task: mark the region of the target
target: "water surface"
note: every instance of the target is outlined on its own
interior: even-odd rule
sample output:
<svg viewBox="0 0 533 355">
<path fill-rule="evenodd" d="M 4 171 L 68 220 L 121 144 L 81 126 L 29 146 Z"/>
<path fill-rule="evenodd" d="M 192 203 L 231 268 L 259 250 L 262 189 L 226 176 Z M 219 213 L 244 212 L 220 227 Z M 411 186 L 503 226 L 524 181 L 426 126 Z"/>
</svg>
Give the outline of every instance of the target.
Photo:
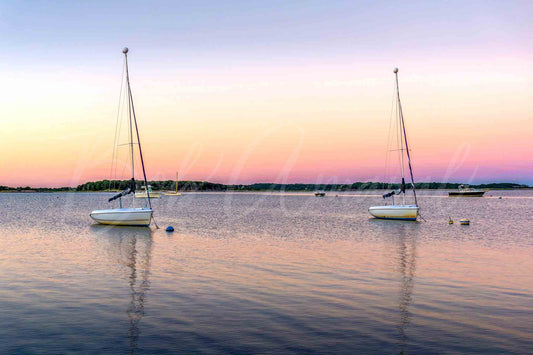
<svg viewBox="0 0 533 355">
<path fill-rule="evenodd" d="M 94 225 L 87 214 L 93 209 L 108 207 L 106 193 L 0 194 L 0 352 L 21 353 L 193 353 L 528 353 L 533 347 L 532 337 L 533 321 L 533 191 L 490 191 L 485 198 L 447 198 L 445 192 L 420 192 L 423 222 L 382 221 L 369 218 L 367 207 L 382 203 L 379 192 L 332 194 L 320 199 L 308 194 L 186 194 L 154 200 L 156 222 L 162 227 L 174 225 L 175 233 L 140 227 L 109 227 Z M 471 226 L 459 226 L 458 220 L 465 217 L 471 219 Z M 448 225 L 449 216 L 457 223 Z"/>
</svg>

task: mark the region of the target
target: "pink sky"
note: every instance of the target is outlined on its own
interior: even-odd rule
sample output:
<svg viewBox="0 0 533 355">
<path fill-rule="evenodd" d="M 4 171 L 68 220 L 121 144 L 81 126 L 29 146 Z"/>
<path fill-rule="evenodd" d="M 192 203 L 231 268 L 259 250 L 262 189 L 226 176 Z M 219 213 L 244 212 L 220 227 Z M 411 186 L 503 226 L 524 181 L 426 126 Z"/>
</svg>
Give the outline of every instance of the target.
<svg viewBox="0 0 533 355">
<path fill-rule="evenodd" d="M 283 3 L 260 9 L 235 6 L 227 18 L 191 8 L 182 21 L 165 13 L 149 16 L 140 8 L 133 7 L 131 17 L 149 25 L 142 30 L 134 27 L 117 28 L 98 4 L 83 9 L 73 5 L 61 5 L 62 17 L 48 19 L 38 16 L 38 9 L 21 9 L 14 5 L 2 5 L 2 13 L 10 19 L 1 24 L 6 53 L 0 60 L 2 123 L 0 186 L 75 186 L 89 180 L 109 178 L 122 65 L 122 45 L 128 44 L 133 91 L 149 179 L 173 179 L 178 169 L 181 179 L 233 183 L 272 182 L 337 183 L 384 180 L 387 140 L 394 80 L 392 69 L 399 66 L 400 89 L 413 158 L 416 181 L 491 182 L 506 181 L 533 184 L 533 109 L 532 37 L 527 16 L 532 6 L 526 1 L 511 6 L 489 3 L 409 4 L 401 23 L 391 16 L 396 5 L 375 5 L 362 9 L 349 2 L 333 2 L 328 5 L 292 5 Z M 87 12 L 87 17 L 72 25 L 67 17 Z M 43 33 L 22 31 L 32 21 Z"/>
</svg>

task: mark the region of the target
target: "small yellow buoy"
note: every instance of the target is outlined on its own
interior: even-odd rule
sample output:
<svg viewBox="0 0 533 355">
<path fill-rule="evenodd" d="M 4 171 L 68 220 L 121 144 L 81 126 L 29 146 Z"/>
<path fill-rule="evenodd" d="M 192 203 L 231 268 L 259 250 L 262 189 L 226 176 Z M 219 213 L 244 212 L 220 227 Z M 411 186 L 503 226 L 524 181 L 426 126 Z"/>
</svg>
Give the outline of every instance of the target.
<svg viewBox="0 0 533 355">
<path fill-rule="evenodd" d="M 450 216 L 449 218 L 448 224 L 449 222 L 449 224 L 453 224 L 454 222 L 451 218 Z"/>
<path fill-rule="evenodd" d="M 470 222 L 469 219 L 461 219 L 460 222 L 461 225 L 469 225 Z"/>
</svg>

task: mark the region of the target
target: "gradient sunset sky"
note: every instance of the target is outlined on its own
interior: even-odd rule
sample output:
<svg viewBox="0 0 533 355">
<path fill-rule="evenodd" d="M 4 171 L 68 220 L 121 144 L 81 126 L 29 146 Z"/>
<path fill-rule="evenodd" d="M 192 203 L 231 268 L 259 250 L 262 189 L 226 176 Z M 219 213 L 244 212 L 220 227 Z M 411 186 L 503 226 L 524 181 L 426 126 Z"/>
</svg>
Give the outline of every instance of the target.
<svg viewBox="0 0 533 355">
<path fill-rule="evenodd" d="M 109 178 L 123 60 L 122 47 L 129 47 L 130 76 L 149 179 L 173 179 L 177 169 L 181 179 L 231 183 L 270 182 L 339 183 L 384 180 L 387 143 L 394 79 L 393 68 L 398 66 L 402 100 L 417 181 L 488 182 L 515 182 L 533 185 L 533 58 L 532 1 L 182 1 L 84 2 L 68 1 L 0 2 L 0 109 L 1 125 L 0 186 L 75 186 L 89 180 Z"/>
</svg>

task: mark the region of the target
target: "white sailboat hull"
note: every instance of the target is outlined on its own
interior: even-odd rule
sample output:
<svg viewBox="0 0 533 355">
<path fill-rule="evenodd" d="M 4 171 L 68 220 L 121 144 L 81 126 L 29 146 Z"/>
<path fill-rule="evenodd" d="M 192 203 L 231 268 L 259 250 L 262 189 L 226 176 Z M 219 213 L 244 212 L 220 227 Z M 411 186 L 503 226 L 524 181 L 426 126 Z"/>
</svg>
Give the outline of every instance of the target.
<svg viewBox="0 0 533 355">
<path fill-rule="evenodd" d="M 419 207 L 415 205 L 390 205 L 386 206 L 374 206 L 369 208 L 369 213 L 373 216 L 377 218 L 383 219 L 406 220 L 416 220 L 418 215 Z"/>
<path fill-rule="evenodd" d="M 134 198 L 148 198 L 148 196 L 146 192 L 136 192 L 134 196 L 136 197 Z M 161 194 L 157 192 L 150 192 L 149 195 L 151 199 L 154 198 L 160 198 L 161 196 Z"/>
<path fill-rule="evenodd" d="M 150 225 L 153 212 L 153 210 L 149 208 L 119 208 L 117 209 L 96 210 L 91 212 L 90 217 L 97 222 L 102 224 L 111 225 L 136 226 L 146 226 Z"/>
</svg>

